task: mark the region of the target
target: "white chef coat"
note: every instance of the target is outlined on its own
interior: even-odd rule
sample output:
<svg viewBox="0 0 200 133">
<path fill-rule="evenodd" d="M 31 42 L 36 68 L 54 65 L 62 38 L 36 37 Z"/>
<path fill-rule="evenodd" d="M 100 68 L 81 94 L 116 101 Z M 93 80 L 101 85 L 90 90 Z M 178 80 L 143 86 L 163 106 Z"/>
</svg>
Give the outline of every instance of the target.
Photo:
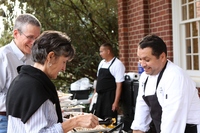
<svg viewBox="0 0 200 133">
<path fill-rule="evenodd" d="M 155 89 L 157 94 L 158 100 L 162 108 L 161 125 L 161 133 L 184 133 L 185 128 L 186 124 L 200 124 L 200 100 L 198 95 L 198 91 L 194 82 L 182 69 L 170 61 L 168 60 L 167 65 L 162 77 L 156 90 L 157 75 L 153 76 L 148 75 L 144 72 L 142 74 L 139 81 L 139 89 L 136 106 L 135 117 L 133 122 L 131 128 L 135 130 L 140 130 L 146 132 L 149 128 L 149 124 L 152 120 L 150 116 L 150 110 L 145 102 L 142 97 L 145 94 L 145 96 L 155 94 Z M 148 76 L 149 76 L 148 81 L 146 85 L 145 93 L 144 92 L 144 83 Z"/>
</svg>

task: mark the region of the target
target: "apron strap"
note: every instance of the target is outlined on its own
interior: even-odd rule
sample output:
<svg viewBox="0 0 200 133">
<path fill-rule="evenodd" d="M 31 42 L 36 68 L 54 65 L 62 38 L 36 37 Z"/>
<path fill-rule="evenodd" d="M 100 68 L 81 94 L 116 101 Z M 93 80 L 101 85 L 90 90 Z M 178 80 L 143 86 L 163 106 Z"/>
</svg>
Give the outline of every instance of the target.
<svg viewBox="0 0 200 133">
<path fill-rule="evenodd" d="M 114 62 L 116 58 L 117 57 L 115 57 L 108 68 L 109 69 Z"/>
<path fill-rule="evenodd" d="M 169 61 L 167 61 L 164 67 L 160 73 L 157 80 L 156 89 L 157 91 L 157 88 L 161 78 L 162 78 L 163 73 L 167 65 L 167 62 Z M 145 93 L 146 85 L 146 84 L 148 80 L 149 75 L 146 79 L 145 83 L 144 84 L 144 91 Z"/>
</svg>

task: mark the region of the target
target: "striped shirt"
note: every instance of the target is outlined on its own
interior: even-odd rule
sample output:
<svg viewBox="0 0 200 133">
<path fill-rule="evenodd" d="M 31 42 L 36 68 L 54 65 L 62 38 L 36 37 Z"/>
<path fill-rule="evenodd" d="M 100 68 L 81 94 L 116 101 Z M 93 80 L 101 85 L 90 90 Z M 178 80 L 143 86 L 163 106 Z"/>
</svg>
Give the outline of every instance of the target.
<svg viewBox="0 0 200 133">
<path fill-rule="evenodd" d="M 22 122 L 20 118 L 17 118 L 10 115 L 8 117 L 8 129 L 7 133 L 64 133 L 62 128 L 62 124 L 61 123 L 57 123 L 58 118 L 56 112 L 54 104 L 49 100 L 48 100 L 44 102 L 40 107 L 30 118 L 25 124 Z"/>
<path fill-rule="evenodd" d="M 33 63 L 33 62 L 30 57 L 30 55 L 27 56 L 23 54 L 23 52 L 18 48 L 14 42 L 13 40 L 12 42 L 0 48 L 0 65 L 1 63 L 0 72 L 1 77 L 0 80 L 0 112 L 6 112 L 5 102 L 6 100 L 6 95 L 9 87 L 13 79 L 18 75 L 17 68 L 18 66 L 23 65 L 32 65 Z"/>
</svg>

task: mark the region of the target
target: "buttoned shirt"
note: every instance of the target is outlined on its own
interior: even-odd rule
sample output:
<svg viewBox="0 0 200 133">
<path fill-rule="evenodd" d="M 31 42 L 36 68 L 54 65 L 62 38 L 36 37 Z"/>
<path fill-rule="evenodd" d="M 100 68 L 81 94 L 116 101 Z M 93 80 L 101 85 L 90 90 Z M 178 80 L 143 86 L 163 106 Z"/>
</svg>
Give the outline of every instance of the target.
<svg viewBox="0 0 200 133">
<path fill-rule="evenodd" d="M 10 115 L 8 117 L 8 129 L 7 133 L 64 133 L 62 128 L 62 124 L 61 123 L 57 123 L 58 118 L 56 112 L 54 105 L 50 100 L 48 100 L 44 102 L 40 107 L 30 118 L 25 124 L 22 122 L 20 118 L 17 118 Z"/>
<path fill-rule="evenodd" d="M 13 40 L 12 42 L 0 48 L 0 76 L 1 74 L 0 83 L 0 112 L 6 112 L 5 102 L 6 98 L 6 94 L 11 83 L 14 78 L 18 75 L 17 68 L 18 66 L 23 65 L 33 65 L 33 61 L 31 60 L 30 55 L 24 55 L 23 53 L 17 46 L 14 42 Z"/>
<path fill-rule="evenodd" d="M 139 81 L 139 90 L 137 98 L 136 108 L 134 120 L 132 124 L 131 128 L 135 130 L 140 130 L 146 132 L 149 128 L 149 124 L 151 121 L 150 113 L 150 109 L 145 102 L 142 97 L 143 95 L 147 96 L 150 95 L 155 94 L 155 90 L 158 98 L 159 103 L 162 107 L 161 126 L 161 133 L 184 133 L 185 128 L 186 124 L 200 124 L 200 100 L 198 96 L 198 91 L 194 82 L 182 69 L 170 61 L 168 59 L 168 63 L 161 79 L 156 90 L 157 75 L 152 76 L 148 75 L 144 72 L 142 74 Z M 147 78 L 149 76 L 145 91 L 144 93 L 144 84 Z"/>
</svg>

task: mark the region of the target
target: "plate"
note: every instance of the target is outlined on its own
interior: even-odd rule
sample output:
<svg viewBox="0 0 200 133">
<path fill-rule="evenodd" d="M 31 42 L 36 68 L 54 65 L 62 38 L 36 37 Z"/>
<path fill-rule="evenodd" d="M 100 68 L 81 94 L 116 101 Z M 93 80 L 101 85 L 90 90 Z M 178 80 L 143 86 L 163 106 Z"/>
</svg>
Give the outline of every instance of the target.
<svg viewBox="0 0 200 133">
<path fill-rule="evenodd" d="M 79 112 L 64 112 L 62 113 L 63 117 L 64 118 L 68 118 L 80 115 L 88 114 L 89 113 Z"/>
<path fill-rule="evenodd" d="M 101 125 L 98 125 L 94 128 L 85 128 L 79 127 L 81 128 L 76 128 L 75 127 L 76 133 L 91 133 L 104 132 L 110 130 L 110 128 L 106 128 Z M 72 130 L 71 133 L 75 132 L 75 131 Z"/>
<path fill-rule="evenodd" d="M 89 113 L 79 112 L 64 112 L 61 114 L 66 115 L 70 115 L 75 116 L 87 114 Z"/>
<path fill-rule="evenodd" d="M 60 101 L 61 108 L 62 107 L 72 107 L 77 105 L 77 99 L 69 100 L 71 99 L 68 99 Z"/>
<path fill-rule="evenodd" d="M 65 99 L 70 99 L 73 94 L 69 94 L 71 93 L 67 94 L 64 94 L 60 96 L 59 95 L 59 100 L 62 101 L 67 100 Z"/>
<path fill-rule="evenodd" d="M 97 130 L 93 130 L 81 131 L 75 131 L 77 132 L 73 131 L 69 131 L 72 133 L 95 133 L 104 132 L 109 130 L 111 129 L 101 129 Z M 68 133 L 69 133 L 69 132 L 68 131 Z"/>
<path fill-rule="evenodd" d="M 70 106 L 63 106 L 62 109 L 64 111 L 71 112 L 79 112 L 77 111 L 72 111 L 74 110 L 80 110 L 85 108 L 85 106 L 81 105 L 74 105 L 76 106 L 72 105 L 73 106 L 68 105 Z M 81 110 L 81 112 L 82 112 L 82 111 Z M 71 110 L 71 111 L 70 111 L 70 110 Z"/>
</svg>

